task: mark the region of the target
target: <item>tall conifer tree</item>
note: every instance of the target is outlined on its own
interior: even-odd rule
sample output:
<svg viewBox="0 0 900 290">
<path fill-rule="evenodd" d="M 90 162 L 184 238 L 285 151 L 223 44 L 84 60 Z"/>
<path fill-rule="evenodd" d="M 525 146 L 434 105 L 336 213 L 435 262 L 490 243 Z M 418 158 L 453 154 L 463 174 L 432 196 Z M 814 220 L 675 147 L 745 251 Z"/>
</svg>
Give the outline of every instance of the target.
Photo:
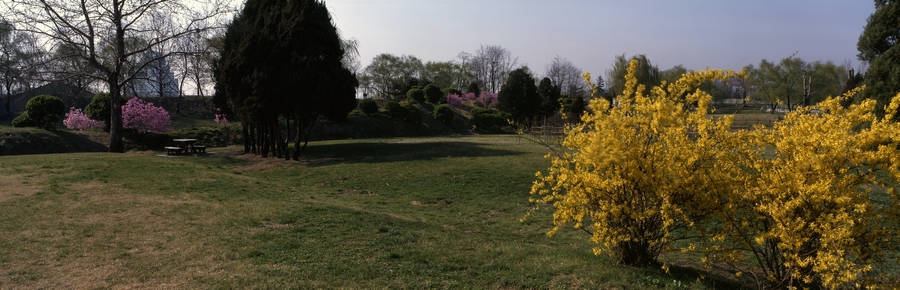
<svg viewBox="0 0 900 290">
<path fill-rule="evenodd" d="M 225 47 L 217 68 L 217 92 L 214 99 L 217 106 L 234 115 L 242 121 L 246 153 L 252 152 L 267 157 L 270 151 L 274 156 L 289 158 L 288 143 L 294 141 L 293 159 L 297 160 L 302 151 L 301 144 L 308 140 L 310 129 L 320 116 L 333 120 L 343 120 L 356 106 L 355 95 L 358 82 L 355 75 L 342 64 L 345 55 L 340 38 L 324 2 L 312 0 L 249 0 L 241 13 L 228 28 L 225 37 Z"/>
<path fill-rule="evenodd" d="M 529 119 L 539 114 L 541 107 L 542 101 L 531 73 L 527 67 L 523 67 L 510 72 L 505 83 L 498 96 L 498 101 L 500 109 L 511 114 L 513 120 L 521 124 L 529 124 Z"/>
</svg>

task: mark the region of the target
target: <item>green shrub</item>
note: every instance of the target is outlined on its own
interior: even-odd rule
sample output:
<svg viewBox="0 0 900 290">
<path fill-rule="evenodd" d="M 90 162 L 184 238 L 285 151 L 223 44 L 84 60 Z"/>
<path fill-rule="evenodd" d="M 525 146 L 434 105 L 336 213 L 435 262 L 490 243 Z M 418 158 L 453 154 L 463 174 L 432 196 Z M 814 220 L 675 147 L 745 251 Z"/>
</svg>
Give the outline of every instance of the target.
<svg viewBox="0 0 900 290">
<path fill-rule="evenodd" d="M 383 106 L 384 111 L 390 116 L 394 118 L 398 118 L 397 114 L 401 114 L 403 113 L 399 111 L 401 107 L 401 106 L 398 102 L 392 101 L 390 101 Z"/>
<path fill-rule="evenodd" d="M 454 118 L 454 113 L 452 109 L 447 105 L 439 105 L 434 108 L 433 113 L 433 117 L 440 122 L 447 126 L 451 126 Z"/>
<path fill-rule="evenodd" d="M 491 114 L 496 112 L 494 110 L 478 107 L 474 107 L 470 112 L 470 113 L 473 117 L 478 115 L 487 114 Z"/>
<path fill-rule="evenodd" d="M 108 93 L 97 93 L 92 99 L 88 106 L 84 109 L 84 113 L 91 119 L 102 121 L 104 122 L 106 130 L 108 130 L 110 126 L 111 114 L 111 109 L 110 98 Z"/>
<path fill-rule="evenodd" d="M 363 99 L 359 102 L 358 106 L 360 111 L 366 115 L 369 116 L 376 114 L 378 111 L 378 107 L 377 102 L 372 99 Z"/>
<path fill-rule="evenodd" d="M 430 84 L 426 86 L 425 85 L 424 92 L 426 100 L 431 103 L 436 104 L 440 102 L 441 97 L 445 96 L 444 95 L 443 91 L 438 87 L 432 84 Z"/>
<path fill-rule="evenodd" d="M 27 111 L 25 111 L 12 120 L 12 126 L 15 127 L 37 127 L 38 125 L 37 123 L 32 120 L 29 116 Z"/>
<path fill-rule="evenodd" d="M 425 91 L 418 87 L 414 87 L 409 90 L 408 90 L 406 95 L 408 99 L 413 99 L 418 102 L 425 102 Z"/>
<path fill-rule="evenodd" d="M 390 116 L 395 119 L 405 121 L 410 123 L 417 124 L 421 123 L 423 119 L 419 110 L 415 105 L 401 105 L 396 102 L 388 102 L 384 107 Z"/>
<path fill-rule="evenodd" d="M 423 119 L 422 115 L 419 110 L 417 106 L 411 105 L 406 105 L 402 108 L 406 109 L 407 113 L 406 118 L 403 120 L 409 122 L 409 123 L 418 124 L 422 123 Z"/>
<path fill-rule="evenodd" d="M 488 109 L 476 108 L 471 111 L 472 117 L 472 122 L 478 130 L 498 130 L 504 126 L 509 124 L 508 121 L 510 118 L 509 114 L 501 112 L 496 112 Z"/>
<path fill-rule="evenodd" d="M 60 120 L 60 116 L 65 114 L 65 104 L 60 98 L 50 95 L 39 95 L 29 100 L 26 104 L 26 111 L 13 120 L 13 126 L 18 127 L 36 127 L 47 130 L 55 130 L 55 126 Z"/>
</svg>

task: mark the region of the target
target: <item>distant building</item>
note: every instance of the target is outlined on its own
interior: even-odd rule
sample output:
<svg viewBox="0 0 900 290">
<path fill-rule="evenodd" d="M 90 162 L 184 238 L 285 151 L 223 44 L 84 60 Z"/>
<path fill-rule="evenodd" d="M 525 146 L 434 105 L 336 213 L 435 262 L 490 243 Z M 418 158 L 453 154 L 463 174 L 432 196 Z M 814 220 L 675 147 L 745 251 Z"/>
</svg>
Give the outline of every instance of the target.
<svg viewBox="0 0 900 290">
<path fill-rule="evenodd" d="M 729 97 L 719 100 L 718 103 L 723 104 L 743 104 L 747 103 L 746 97 L 752 95 L 755 90 L 751 87 L 749 88 L 745 87 L 745 83 L 738 79 L 734 78 L 730 78 L 723 81 L 721 80 L 716 80 L 715 83 L 718 88 L 728 93 Z"/>
<path fill-rule="evenodd" d="M 179 96 L 179 90 L 178 83 L 172 71 L 165 58 L 161 53 L 154 51 L 148 51 L 144 55 L 139 63 L 148 63 L 136 75 L 136 77 L 126 85 L 124 95 L 130 97 L 134 96 L 143 97 L 174 97 Z"/>
</svg>

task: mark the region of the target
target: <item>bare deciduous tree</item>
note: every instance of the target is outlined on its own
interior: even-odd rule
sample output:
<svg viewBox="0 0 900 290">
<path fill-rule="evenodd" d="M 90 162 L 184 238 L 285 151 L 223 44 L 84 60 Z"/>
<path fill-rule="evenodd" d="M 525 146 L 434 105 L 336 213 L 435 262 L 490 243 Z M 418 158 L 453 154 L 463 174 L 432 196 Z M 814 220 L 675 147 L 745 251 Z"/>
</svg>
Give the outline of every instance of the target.
<svg viewBox="0 0 900 290">
<path fill-rule="evenodd" d="M 212 29 L 216 27 L 201 27 L 199 23 L 219 23 L 220 18 L 228 16 L 234 11 L 225 0 L 136 0 L 132 1 L 120 0 L 8 0 L 3 3 L 12 21 L 23 25 L 23 30 L 39 35 L 48 47 L 70 46 L 76 56 L 97 70 L 93 77 L 106 83 L 110 94 L 111 104 L 110 152 L 123 152 L 121 97 L 123 87 L 132 80 L 140 69 L 155 60 L 151 59 L 144 63 L 136 63 L 134 69 L 128 69 L 127 64 L 141 58 L 146 52 L 157 49 L 198 30 Z M 158 56 L 164 58 L 182 53 L 177 51 L 169 51 Z M 125 44 L 130 40 L 141 40 L 129 45 Z"/>
<path fill-rule="evenodd" d="M 84 59 L 79 57 L 77 51 L 70 46 L 65 44 L 56 46 L 47 65 L 43 67 L 43 73 L 45 77 L 54 82 L 63 83 L 68 90 L 68 96 L 77 96 L 97 83 L 97 79 L 90 76 L 97 74 L 95 68 L 87 64 Z M 90 100 L 83 100 L 79 98 L 74 98 L 75 106 L 86 106 Z"/>
<path fill-rule="evenodd" d="M 219 50 L 216 43 L 221 41 L 223 34 L 215 30 L 208 30 L 197 29 L 174 43 L 178 51 L 184 52 L 179 56 L 171 59 L 170 64 L 175 72 L 180 84 L 180 90 L 179 95 L 188 95 L 193 94 L 199 96 L 206 96 L 206 90 L 212 87 L 214 82 L 213 69 L 215 60 L 218 56 Z M 198 25 L 205 28 L 208 24 L 202 23 Z"/>
<path fill-rule="evenodd" d="M 586 85 L 582 77 L 582 73 L 581 69 L 575 67 L 573 63 L 567 59 L 556 56 L 551 64 L 546 67 L 546 77 L 550 78 L 553 84 L 559 87 L 562 93 L 566 94 L 570 97 L 576 97 L 586 94 Z"/>
<path fill-rule="evenodd" d="M 459 54 L 459 58 L 471 69 L 476 78 L 486 90 L 495 93 L 500 90 L 500 86 L 507 81 L 508 75 L 516 65 L 518 58 L 514 58 L 508 50 L 498 45 L 494 46 L 482 46 L 475 54 L 471 54 L 464 52 Z"/>
<path fill-rule="evenodd" d="M 4 93 L 0 99 L 4 99 L 6 113 L 10 113 L 13 93 L 21 92 L 33 87 L 41 82 L 40 69 L 46 61 L 47 54 L 38 44 L 36 37 L 32 34 L 18 28 L 12 22 L 0 17 L 0 93 Z"/>
</svg>

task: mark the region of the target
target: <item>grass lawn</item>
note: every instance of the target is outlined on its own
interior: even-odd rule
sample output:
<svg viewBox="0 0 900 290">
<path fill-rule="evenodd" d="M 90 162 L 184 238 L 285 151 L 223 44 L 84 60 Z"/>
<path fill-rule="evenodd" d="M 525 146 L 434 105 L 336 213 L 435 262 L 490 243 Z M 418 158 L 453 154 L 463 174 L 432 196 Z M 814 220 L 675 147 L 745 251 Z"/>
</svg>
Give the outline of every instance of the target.
<svg viewBox="0 0 900 290">
<path fill-rule="evenodd" d="M 546 168 L 550 162 L 541 157 L 548 151 L 517 136 L 471 136 L 461 137 L 382 139 L 312 142 L 301 162 L 236 155 L 237 148 L 210 148 L 211 156 L 162 157 L 149 153 L 93 153 L 3 156 L 0 163 L 0 288 L 276 288 L 493 288 L 714 289 L 716 282 L 708 278 L 698 283 L 698 272 L 677 269 L 668 275 L 658 268 L 640 269 L 616 266 L 613 258 L 593 255 L 586 233 L 565 229 L 552 239 L 544 234 L 551 226 L 551 210 L 541 210 L 523 224 L 518 221 L 529 210 L 528 193 L 535 172 Z"/>
<path fill-rule="evenodd" d="M 770 128 L 778 121 L 782 120 L 784 118 L 784 114 L 774 114 L 750 110 L 744 110 L 737 114 L 729 113 L 718 113 L 708 115 L 714 118 L 721 118 L 725 116 L 733 116 L 734 119 L 732 127 L 736 129 L 750 129 L 755 125 L 760 124 Z"/>
</svg>

